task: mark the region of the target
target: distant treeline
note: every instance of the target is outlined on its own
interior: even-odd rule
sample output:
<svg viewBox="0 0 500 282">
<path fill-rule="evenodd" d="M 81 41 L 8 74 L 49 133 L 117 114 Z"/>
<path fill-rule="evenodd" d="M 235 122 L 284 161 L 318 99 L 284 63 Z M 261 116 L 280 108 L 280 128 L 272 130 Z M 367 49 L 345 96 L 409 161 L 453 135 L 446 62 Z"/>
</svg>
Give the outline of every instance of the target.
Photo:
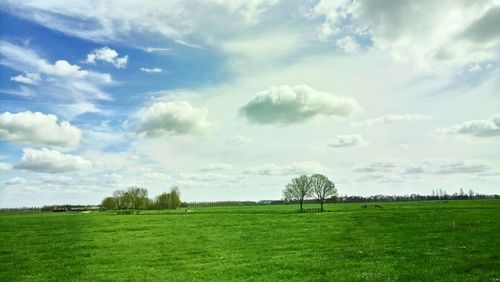
<svg viewBox="0 0 500 282">
<path fill-rule="evenodd" d="M 471 190 L 466 194 L 462 191 L 452 194 L 448 194 L 443 190 L 435 190 L 433 195 L 422 195 L 418 194 L 402 195 L 383 195 L 361 196 L 350 196 L 346 195 L 337 197 L 333 197 L 325 200 L 326 203 L 347 203 L 370 202 L 386 202 L 409 201 L 440 200 L 461 200 L 484 199 L 500 199 L 500 195 L 495 194 L 489 195 L 476 193 Z M 296 204 L 298 201 L 272 200 L 250 201 L 209 201 L 187 202 L 181 202 L 179 205 L 176 198 L 174 201 L 164 193 L 162 198 L 156 200 L 156 204 L 154 200 L 149 200 L 147 205 L 142 209 L 158 209 L 160 204 L 163 209 L 170 209 L 177 205 L 182 208 L 210 207 L 225 206 L 267 205 Z M 0 212 L 31 211 L 69 211 L 106 210 L 102 205 L 47 205 L 42 207 L 0 208 Z M 316 199 L 308 199 L 303 202 L 309 204 L 318 203 Z M 171 207 L 169 202 L 174 202 Z"/>
</svg>

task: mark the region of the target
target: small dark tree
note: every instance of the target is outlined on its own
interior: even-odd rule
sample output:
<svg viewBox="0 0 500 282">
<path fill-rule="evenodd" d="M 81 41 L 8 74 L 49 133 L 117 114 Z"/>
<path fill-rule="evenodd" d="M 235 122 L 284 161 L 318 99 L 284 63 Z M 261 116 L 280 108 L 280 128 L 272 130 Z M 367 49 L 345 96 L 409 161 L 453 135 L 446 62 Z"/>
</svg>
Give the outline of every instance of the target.
<svg viewBox="0 0 500 282">
<path fill-rule="evenodd" d="M 285 189 L 283 191 L 283 196 L 286 201 L 295 200 L 299 201 L 300 205 L 300 211 L 303 212 L 303 203 L 305 198 L 311 196 L 312 189 L 311 183 L 311 179 L 307 175 L 303 175 L 292 179 L 292 182 L 286 185 Z"/>
<path fill-rule="evenodd" d="M 156 205 L 158 209 L 167 209 L 169 208 L 170 194 L 166 192 L 164 192 L 156 197 Z"/>
<path fill-rule="evenodd" d="M 181 202 L 180 198 L 180 194 L 179 190 L 177 186 L 175 186 L 171 188 L 170 193 L 170 208 L 173 209 L 177 209 L 179 206 Z"/>
<path fill-rule="evenodd" d="M 332 197 L 337 195 L 337 191 L 333 182 L 331 181 L 325 176 L 321 174 L 315 174 L 310 177 L 310 179 L 312 188 L 312 192 L 315 197 L 319 202 L 320 200 L 321 208 L 321 212 L 325 211 L 324 210 L 323 207 L 325 199 L 329 198 L 327 197 Z"/>
<path fill-rule="evenodd" d="M 172 187 L 169 193 L 163 193 L 156 197 L 156 203 L 159 209 L 174 209 L 178 208 L 181 202 L 180 199 L 180 193 L 178 187 L 174 186 L 175 187 Z"/>
</svg>

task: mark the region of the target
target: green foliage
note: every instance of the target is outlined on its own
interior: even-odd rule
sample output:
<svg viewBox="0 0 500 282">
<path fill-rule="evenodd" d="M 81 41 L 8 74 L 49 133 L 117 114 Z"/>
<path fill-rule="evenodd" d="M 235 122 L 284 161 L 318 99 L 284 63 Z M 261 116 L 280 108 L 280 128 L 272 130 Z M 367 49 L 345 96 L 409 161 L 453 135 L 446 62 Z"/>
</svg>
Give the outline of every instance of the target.
<svg viewBox="0 0 500 282">
<path fill-rule="evenodd" d="M 118 209 L 122 210 L 127 209 L 139 210 L 146 209 L 175 209 L 179 207 L 181 203 L 179 190 L 176 186 L 171 188 L 170 193 L 162 193 L 153 200 L 148 198 L 148 193 L 147 189 L 138 187 L 131 187 L 126 190 L 115 190 L 112 197 L 106 197 L 102 202 L 102 206 L 107 210 Z"/>
<path fill-rule="evenodd" d="M 179 207 L 181 203 L 180 198 L 180 193 L 178 187 L 174 186 L 176 187 L 172 187 L 169 193 L 163 193 L 156 197 L 156 207 L 159 209 L 169 209 L 169 210 L 178 208 Z"/>
<path fill-rule="evenodd" d="M 101 205 L 104 209 L 105 210 L 114 210 L 118 208 L 116 200 L 114 197 L 106 197 L 106 199 L 105 197 L 101 203 Z"/>
<path fill-rule="evenodd" d="M 296 213 L 295 206 L 283 205 L 216 207 L 200 208 L 188 213 L 183 208 L 172 212 L 145 211 L 139 216 L 117 216 L 116 212 L 72 213 L 39 212 L 35 213 L 0 213 L 0 281 L 52 281 L 56 280 L 79 281 L 290 281 L 497 281 L 500 275 L 500 200 L 470 200 L 469 201 L 380 203 L 384 209 L 363 209 L 360 204 L 325 204 L 330 213 Z M 307 204 L 304 208 L 319 208 L 319 204 Z"/>
</svg>

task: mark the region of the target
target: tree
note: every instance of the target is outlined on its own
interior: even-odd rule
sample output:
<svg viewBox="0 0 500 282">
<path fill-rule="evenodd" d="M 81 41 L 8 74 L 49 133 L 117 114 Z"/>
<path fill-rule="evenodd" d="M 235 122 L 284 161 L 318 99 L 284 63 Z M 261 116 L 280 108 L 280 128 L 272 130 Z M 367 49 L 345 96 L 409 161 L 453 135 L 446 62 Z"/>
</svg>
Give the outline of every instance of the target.
<svg viewBox="0 0 500 282">
<path fill-rule="evenodd" d="M 175 186 L 171 188 L 169 193 L 163 193 L 159 195 L 156 199 L 157 205 L 159 209 L 175 209 L 179 207 L 181 201 L 180 198 L 180 193 L 178 187 Z"/>
<path fill-rule="evenodd" d="M 334 183 L 331 181 L 325 176 L 321 174 L 315 174 L 310 177 L 312 193 L 315 197 L 316 199 L 320 201 L 321 207 L 321 212 L 325 211 L 324 210 L 323 207 L 325 199 L 329 197 L 337 196 L 337 190 L 335 187 Z"/>
<path fill-rule="evenodd" d="M 127 190 L 127 194 L 128 194 L 130 198 L 130 202 L 132 209 L 140 209 L 145 207 L 147 203 L 147 198 L 148 194 L 147 189 L 138 187 L 129 187 Z"/>
<path fill-rule="evenodd" d="M 164 192 L 156 197 L 156 205 L 158 209 L 167 209 L 169 208 L 170 194 L 166 192 Z"/>
<path fill-rule="evenodd" d="M 295 200 L 299 201 L 300 205 L 300 211 L 303 212 L 303 203 L 305 198 L 311 196 L 312 191 L 311 180 L 307 175 L 303 175 L 292 179 L 292 182 L 286 185 L 285 189 L 283 191 L 283 196 L 286 201 Z"/>
<path fill-rule="evenodd" d="M 179 206 L 181 202 L 180 198 L 180 194 L 179 190 L 177 186 L 175 186 L 170 189 L 170 208 L 173 209 L 177 209 Z"/>
<path fill-rule="evenodd" d="M 113 197 L 115 200 L 116 205 L 118 209 L 122 209 L 126 206 L 125 199 L 126 201 L 125 196 L 126 192 L 123 190 L 115 190 L 113 193 Z"/>
<path fill-rule="evenodd" d="M 114 197 L 108 197 L 104 198 L 101 204 L 104 209 L 107 210 L 112 210 L 117 209 L 117 205 L 116 200 Z"/>
</svg>

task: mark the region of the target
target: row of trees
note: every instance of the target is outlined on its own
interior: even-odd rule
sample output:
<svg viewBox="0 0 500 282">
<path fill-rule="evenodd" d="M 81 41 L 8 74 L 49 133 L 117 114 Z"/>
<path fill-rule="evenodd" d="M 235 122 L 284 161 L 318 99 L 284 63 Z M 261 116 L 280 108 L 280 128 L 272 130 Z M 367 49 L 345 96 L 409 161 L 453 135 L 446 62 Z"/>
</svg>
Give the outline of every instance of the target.
<svg viewBox="0 0 500 282">
<path fill-rule="evenodd" d="M 321 174 L 313 174 L 312 176 L 302 175 L 298 177 L 292 179 L 291 183 L 287 184 L 283 192 L 283 197 L 286 202 L 293 201 L 298 201 L 300 205 L 300 211 L 303 212 L 303 204 L 305 199 L 310 198 L 314 198 L 321 203 L 321 212 L 325 211 L 324 210 L 323 206 L 326 199 L 338 196 L 337 195 L 337 190 L 333 182 L 325 176 Z"/>
<path fill-rule="evenodd" d="M 181 203 L 180 194 L 178 187 L 172 187 L 169 193 L 165 192 L 152 199 L 148 198 L 148 193 L 147 189 L 139 187 L 130 187 L 125 190 L 117 190 L 113 192 L 112 196 L 104 198 L 101 204 L 105 210 L 123 210 L 157 209 L 177 209 Z"/>
</svg>

